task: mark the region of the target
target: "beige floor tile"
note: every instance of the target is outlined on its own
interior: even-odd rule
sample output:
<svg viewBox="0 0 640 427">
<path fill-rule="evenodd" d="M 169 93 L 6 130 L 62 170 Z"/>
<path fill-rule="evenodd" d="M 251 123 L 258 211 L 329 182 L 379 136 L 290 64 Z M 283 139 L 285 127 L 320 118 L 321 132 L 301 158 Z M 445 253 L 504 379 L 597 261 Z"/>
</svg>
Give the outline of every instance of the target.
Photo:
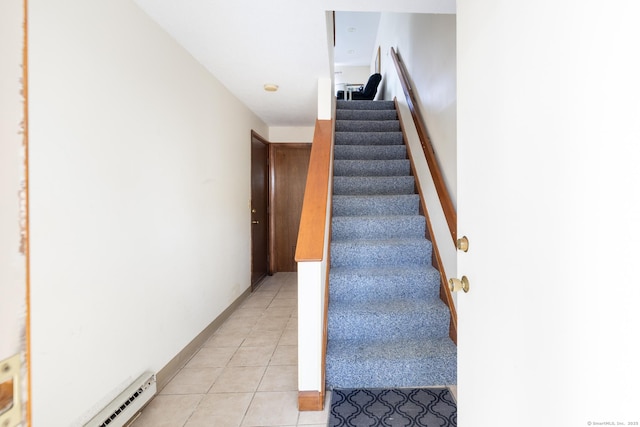
<svg viewBox="0 0 640 427">
<path fill-rule="evenodd" d="M 261 284 L 258 287 L 254 292 L 254 295 L 261 295 L 264 293 L 272 293 L 277 294 L 277 293 L 280 289 L 282 285 L 279 281 L 275 280 L 270 280 L 272 281 L 265 281 Z"/>
<path fill-rule="evenodd" d="M 267 308 L 275 297 L 270 296 L 266 296 L 254 295 L 254 296 L 247 298 L 242 305 L 243 308 Z"/>
<path fill-rule="evenodd" d="M 222 325 L 214 335 L 234 335 L 240 338 L 245 338 L 250 333 L 253 328 L 253 325 L 234 325 L 234 327 Z"/>
<path fill-rule="evenodd" d="M 227 319 L 223 324 L 220 329 L 222 329 L 222 326 L 229 329 L 239 329 L 243 327 L 249 326 L 253 326 L 260 318 L 261 314 L 256 313 L 251 316 L 247 316 L 239 317 L 233 316 Z"/>
<path fill-rule="evenodd" d="M 279 291 L 279 287 L 266 285 L 267 286 L 260 286 L 254 291 L 252 295 L 255 296 L 276 296 Z"/>
<path fill-rule="evenodd" d="M 295 307 L 271 306 L 264 310 L 264 317 L 269 318 L 280 317 L 291 318 L 291 317 L 296 309 Z"/>
<path fill-rule="evenodd" d="M 261 347 L 240 347 L 229 361 L 227 366 L 267 366 L 275 349 L 274 345 Z"/>
<path fill-rule="evenodd" d="M 227 366 L 222 372 L 209 390 L 209 393 L 240 392 L 252 392 L 256 391 L 267 367 L 262 366 L 250 367 L 233 367 Z"/>
<path fill-rule="evenodd" d="M 288 322 L 285 328 L 287 330 L 292 329 L 297 331 L 298 325 L 298 321 L 297 317 L 291 317 Z"/>
<path fill-rule="evenodd" d="M 264 316 L 285 317 L 290 317 L 292 312 L 297 307 L 281 302 L 285 300 L 279 300 L 276 298 L 268 307 L 264 309 Z M 280 302 L 279 304 L 276 302 Z"/>
<path fill-rule="evenodd" d="M 277 297 L 290 298 L 297 298 L 298 293 L 297 291 L 297 287 L 292 288 L 289 286 L 284 286 L 286 287 L 280 289 L 277 295 Z"/>
<path fill-rule="evenodd" d="M 264 310 L 263 317 L 260 319 L 262 320 L 265 318 L 290 318 L 295 308 L 293 307 L 271 305 Z"/>
<path fill-rule="evenodd" d="M 248 307 L 246 308 L 240 307 L 234 311 L 229 317 L 229 319 L 235 319 L 233 320 L 245 318 L 254 319 L 252 318 L 259 319 L 261 317 L 265 310 L 264 308 L 256 308 Z"/>
<path fill-rule="evenodd" d="M 232 347 L 202 347 L 185 366 L 189 368 L 208 367 L 224 367 L 232 357 L 236 351 L 236 348 Z"/>
<path fill-rule="evenodd" d="M 232 334 L 213 334 L 203 345 L 203 347 L 234 347 L 236 348 L 243 344 L 245 337 Z"/>
<path fill-rule="evenodd" d="M 276 347 L 276 348 L 271 358 L 270 365 L 290 365 L 297 366 L 298 355 L 297 346 L 284 345 L 280 345 Z"/>
<path fill-rule="evenodd" d="M 274 295 L 277 294 L 281 285 L 276 282 L 272 282 L 264 284 L 264 286 L 260 285 L 253 293 L 253 295 L 263 295 L 273 293 Z"/>
<path fill-rule="evenodd" d="M 270 303 L 269 308 L 281 307 L 290 308 L 296 307 L 298 302 L 296 298 L 283 298 L 277 297 Z"/>
<path fill-rule="evenodd" d="M 203 394 L 207 392 L 223 370 L 221 367 L 215 368 L 188 368 L 184 367 L 174 377 L 162 390 L 160 394 Z"/>
<path fill-rule="evenodd" d="M 297 345 L 298 343 L 298 333 L 297 329 L 285 329 L 285 330 L 282 335 L 278 344 L 281 345 Z"/>
<path fill-rule="evenodd" d="M 253 393 L 217 393 L 204 396 L 202 400 L 184 427 L 239 427 L 242 420 L 253 397 Z"/>
<path fill-rule="evenodd" d="M 326 427 L 329 418 L 331 398 L 331 392 L 327 391 L 325 396 L 325 400 L 324 409 L 321 411 L 303 411 L 299 412 L 299 416 L 297 425 L 311 426 L 312 425 L 321 425 Z"/>
<path fill-rule="evenodd" d="M 278 274 L 274 276 L 268 276 L 262 281 L 257 289 L 274 289 L 272 288 L 279 289 L 282 285 L 282 277 Z"/>
<path fill-rule="evenodd" d="M 278 343 L 282 335 L 282 331 L 266 331 L 254 330 L 245 338 L 242 344 L 243 347 L 259 347 L 263 346 L 270 347 L 275 347 Z"/>
<path fill-rule="evenodd" d="M 157 395 L 144 409 L 139 417 L 133 422 L 132 427 L 182 427 L 194 411 L 200 401 L 204 395 Z"/>
<path fill-rule="evenodd" d="M 297 391 L 297 366 L 268 366 L 257 391 Z"/>
<path fill-rule="evenodd" d="M 253 331 L 263 331 L 278 332 L 282 333 L 285 329 L 287 321 L 285 317 L 280 319 L 270 319 L 260 322 L 254 327 Z"/>
<path fill-rule="evenodd" d="M 288 392 L 257 392 L 254 397 L 249 407 L 246 415 L 241 425 L 244 427 L 255 426 L 296 426 L 298 416 L 297 403 L 297 391 L 290 391 Z"/>
<path fill-rule="evenodd" d="M 216 332 L 217 335 L 229 335 L 246 336 L 252 329 L 256 323 L 252 321 L 250 322 L 242 321 L 245 319 L 235 319 L 229 322 L 225 322 Z"/>
</svg>

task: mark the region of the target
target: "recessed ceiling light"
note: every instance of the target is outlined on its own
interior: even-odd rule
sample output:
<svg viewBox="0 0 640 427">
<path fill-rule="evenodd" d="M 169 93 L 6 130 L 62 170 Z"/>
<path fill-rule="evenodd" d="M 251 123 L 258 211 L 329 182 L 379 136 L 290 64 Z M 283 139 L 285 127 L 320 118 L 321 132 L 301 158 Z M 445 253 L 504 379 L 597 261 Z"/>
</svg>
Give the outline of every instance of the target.
<svg viewBox="0 0 640 427">
<path fill-rule="evenodd" d="M 270 92 L 274 92 L 278 90 L 279 86 L 275 84 L 264 84 L 264 90 Z"/>
</svg>

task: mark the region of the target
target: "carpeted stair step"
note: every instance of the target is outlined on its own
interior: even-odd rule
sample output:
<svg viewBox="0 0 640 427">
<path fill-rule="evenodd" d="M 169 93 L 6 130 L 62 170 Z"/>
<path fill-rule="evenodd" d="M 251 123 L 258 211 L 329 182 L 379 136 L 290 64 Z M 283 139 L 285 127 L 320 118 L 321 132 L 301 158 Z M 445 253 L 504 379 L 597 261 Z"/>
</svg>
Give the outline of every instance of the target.
<svg viewBox="0 0 640 427">
<path fill-rule="evenodd" d="M 456 384 L 456 347 L 449 337 L 450 311 L 440 298 L 441 275 L 431 264 L 432 244 L 425 236 L 425 218 L 420 213 L 420 203 L 393 101 L 341 101 L 337 103 L 334 157 L 333 207 L 329 280 L 328 339 L 326 359 L 326 380 L 328 388 L 358 388 L 420 387 Z"/>
<path fill-rule="evenodd" d="M 395 110 L 395 101 L 379 101 L 357 100 L 350 101 L 344 100 L 337 100 L 336 109 L 354 109 L 371 110 L 388 109 Z"/>
<path fill-rule="evenodd" d="M 346 303 L 334 302 L 330 305 L 328 313 L 328 340 L 336 339 L 377 340 L 389 340 L 415 338 L 420 338 L 425 340 L 448 336 L 449 320 L 450 315 L 448 309 L 440 299 L 423 300 L 415 299 L 395 299 L 391 300 L 384 300 Z"/>
<path fill-rule="evenodd" d="M 381 300 L 385 301 L 397 298 L 404 298 L 413 300 L 420 299 L 426 300 L 439 298 L 440 286 L 440 273 L 430 265 L 418 265 L 416 266 L 393 266 L 384 268 L 374 267 L 332 267 L 330 271 L 330 298 L 332 302 L 348 303 Z"/>
<path fill-rule="evenodd" d="M 359 120 L 335 120 L 335 132 L 396 132 L 400 131 L 400 125 L 398 120 L 383 120 L 379 121 Z"/>
<path fill-rule="evenodd" d="M 406 194 L 413 194 L 415 186 L 414 178 L 411 176 L 387 177 L 360 177 L 334 176 L 333 194 L 338 195 L 373 195 Z"/>
<path fill-rule="evenodd" d="M 408 176 L 410 173 L 410 163 L 408 159 L 397 159 L 393 160 L 334 160 L 334 176 Z"/>
<path fill-rule="evenodd" d="M 334 148 L 334 160 L 362 160 L 385 159 L 391 160 L 396 159 L 406 159 L 407 155 L 406 146 L 402 145 L 375 145 L 371 146 L 361 145 L 336 145 Z"/>
<path fill-rule="evenodd" d="M 327 347 L 326 372 L 327 383 L 333 388 L 378 388 L 401 387 L 421 387 L 457 384 L 457 352 L 455 344 L 447 337 L 429 340 L 414 339 L 388 340 L 372 342 L 357 340 L 329 340 Z"/>
<path fill-rule="evenodd" d="M 411 215 L 419 213 L 419 196 L 416 194 L 393 194 L 391 195 L 334 195 L 332 204 L 334 216 L 361 215 Z"/>
<path fill-rule="evenodd" d="M 332 239 L 334 242 L 351 239 L 387 239 L 397 237 L 402 237 L 425 238 L 425 218 L 420 215 L 395 215 L 393 216 L 333 216 L 332 221 Z"/>
<path fill-rule="evenodd" d="M 331 267 L 347 266 L 358 267 L 418 265 L 427 265 L 431 262 L 432 246 L 431 242 L 423 238 L 395 238 L 391 239 L 373 240 L 368 239 L 340 241 L 331 241 Z"/>
<path fill-rule="evenodd" d="M 336 109 L 336 119 L 339 120 L 398 120 L 396 110 L 390 110 L 392 109 L 384 110 L 365 110 L 353 109 L 351 110 L 347 109 Z"/>
<path fill-rule="evenodd" d="M 335 132 L 335 145 L 404 145 L 402 132 L 397 131 L 389 132 L 381 132 L 367 131 L 363 132 L 344 131 L 340 132 Z"/>
</svg>

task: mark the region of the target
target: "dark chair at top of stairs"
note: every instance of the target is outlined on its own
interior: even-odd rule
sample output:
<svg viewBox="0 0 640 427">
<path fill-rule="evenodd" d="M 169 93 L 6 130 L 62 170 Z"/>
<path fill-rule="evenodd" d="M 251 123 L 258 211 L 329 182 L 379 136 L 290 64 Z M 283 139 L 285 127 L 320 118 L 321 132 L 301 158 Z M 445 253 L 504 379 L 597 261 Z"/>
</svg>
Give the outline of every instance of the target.
<svg viewBox="0 0 640 427">
<path fill-rule="evenodd" d="M 377 92 L 377 90 L 382 78 L 381 74 L 377 73 L 371 75 L 366 85 L 363 89 L 359 91 L 355 91 L 351 93 L 351 100 L 373 100 Z M 339 91 L 338 90 L 337 99 L 344 99 L 345 94 L 343 90 Z"/>
</svg>

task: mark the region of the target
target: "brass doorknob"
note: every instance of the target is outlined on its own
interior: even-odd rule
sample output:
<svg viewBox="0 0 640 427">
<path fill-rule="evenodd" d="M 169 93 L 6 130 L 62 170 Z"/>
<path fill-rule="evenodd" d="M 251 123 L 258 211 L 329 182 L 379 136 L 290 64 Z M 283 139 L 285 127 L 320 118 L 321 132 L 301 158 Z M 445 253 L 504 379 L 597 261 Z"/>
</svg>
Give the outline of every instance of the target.
<svg viewBox="0 0 640 427">
<path fill-rule="evenodd" d="M 460 279 L 455 278 L 449 279 L 449 288 L 451 292 L 457 292 L 461 290 L 465 292 L 466 294 L 469 290 L 469 282 L 468 277 L 464 276 Z"/>
<path fill-rule="evenodd" d="M 460 237 L 462 238 L 457 239 L 457 243 L 456 245 L 458 250 L 465 252 L 467 252 L 469 248 L 469 242 L 467 237 L 466 236 Z"/>
<path fill-rule="evenodd" d="M 259 221 L 255 220 L 252 220 L 252 224 L 259 224 Z"/>
</svg>

